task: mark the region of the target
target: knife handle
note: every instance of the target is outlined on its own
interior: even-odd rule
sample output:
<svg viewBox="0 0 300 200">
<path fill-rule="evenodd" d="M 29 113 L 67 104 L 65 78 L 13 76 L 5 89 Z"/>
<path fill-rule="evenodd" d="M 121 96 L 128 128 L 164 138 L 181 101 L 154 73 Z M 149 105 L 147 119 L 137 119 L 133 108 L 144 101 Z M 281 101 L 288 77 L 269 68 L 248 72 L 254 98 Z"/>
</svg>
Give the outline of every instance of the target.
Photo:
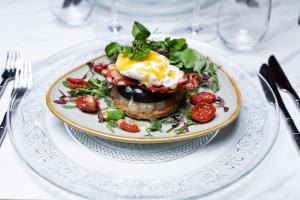
<svg viewBox="0 0 300 200">
<path fill-rule="evenodd" d="M 297 128 L 292 118 L 287 118 L 287 122 L 289 126 L 289 127 L 293 134 L 299 134 L 300 137 L 300 135 L 299 130 Z"/>
<path fill-rule="evenodd" d="M 297 146 L 298 146 L 298 149 L 300 149 L 300 134 L 293 134 L 293 137 Z"/>
<path fill-rule="evenodd" d="M 288 91 L 291 95 L 292 95 L 295 100 L 298 107 L 300 108 L 300 99 L 296 91 L 292 88 Z"/>
</svg>

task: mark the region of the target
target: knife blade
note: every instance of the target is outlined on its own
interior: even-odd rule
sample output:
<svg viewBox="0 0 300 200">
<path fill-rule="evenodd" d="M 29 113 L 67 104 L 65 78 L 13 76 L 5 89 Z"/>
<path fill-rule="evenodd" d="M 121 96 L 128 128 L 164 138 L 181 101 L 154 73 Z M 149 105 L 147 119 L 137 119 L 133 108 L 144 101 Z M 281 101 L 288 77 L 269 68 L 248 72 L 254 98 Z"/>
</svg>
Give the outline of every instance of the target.
<svg viewBox="0 0 300 200">
<path fill-rule="evenodd" d="M 270 67 L 271 74 L 274 79 L 278 85 L 283 91 L 287 91 L 288 92 L 292 95 L 298 106 L 300 109 L 300 99 L 298 95 L 290 83 L 287 77 L 281 67 L 274 55 L 271 55 L 269 58 L 268 63 L 269 69 Z"/>
<path fill-rule="evenodd" d="M 280 108 L 282 112 L 286 119 L 288 126 L 292 133 L 297 146 L 298 146 L 298 149 L 300 149 L 300 135 L 299 131 L 296 126 L 284 103 L 282 98 L 280 94 L 278 88 L 277 90 L 276 84 L 271 75 L 269 68 L 266 64 L 263 64 L 260 69 L 259 72 L 264 78 L 268 83 L 272 89 L 276 97 Z M 265 92 L 267 89 L 265 84 L 261 84 L 264 89 Z M 265 93 L 267 97 L 268 94 Z"/>
</svg>

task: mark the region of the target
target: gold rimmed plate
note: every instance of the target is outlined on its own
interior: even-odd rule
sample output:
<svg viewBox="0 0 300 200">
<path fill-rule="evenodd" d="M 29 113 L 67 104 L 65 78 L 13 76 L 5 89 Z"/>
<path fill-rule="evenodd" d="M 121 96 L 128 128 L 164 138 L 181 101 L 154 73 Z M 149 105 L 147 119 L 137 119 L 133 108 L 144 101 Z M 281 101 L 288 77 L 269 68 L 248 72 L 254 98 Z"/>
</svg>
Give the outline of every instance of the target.
<svg viewBox="0 0 300 200">
<path fill-rule="evenodd" d="M 241 97 L 239 89 L 233 78 L 221 67 L 216 71 L 219 79 L 220 90 L 215 95 L 220 96 L 225 100 L 226 107 L 230 109 L 226 112 L 222 109 L 217 109 L 214 119 L 206 123 L 194 125 L 189 127 L 189 132 L 181 134 L 177 134 L 173 132 L 167 134 L 167 131 L 172 125 L 164 125 L 161 131 L 151 132 L 151 134 L 146 130 L 149 125 L 149 122 L 140 120 L 136 121 L 142 129 L 139 133 L 130 133 L 117 128 L 112 132 L 107 127 L 107 123 L 99 123 L 98 120 L 97 114 L 85 113 L 76 108 L 72 109 L 66 109 L 62 105 L 52 102 L 61 96 L 60 91 L 67 92 L 68 88 L 63 85 L 63 81 L 68 77 L 79 78 L 83 77 L 89 70 L 89 67 L 85 64 L 84 64 L 77 67 L 58 78 L 49 88 L 47 92 L 46 99 L 47 106 L 54 115 L 64 122 L 71 126 L 81 130 L 89 134 L 107 139 L 125 142 L 142 143 L 156 143 L 180 141 L 202 136 L 209 133 L 214 132 L 228 125 L 238 116 L 241 108 Z M 105 56 L 100 56 L 92 60 L 96 63 L 110 62 Z M 105 104 L 101 99 L 100 101 L 100 106 Z"/>
</svg>

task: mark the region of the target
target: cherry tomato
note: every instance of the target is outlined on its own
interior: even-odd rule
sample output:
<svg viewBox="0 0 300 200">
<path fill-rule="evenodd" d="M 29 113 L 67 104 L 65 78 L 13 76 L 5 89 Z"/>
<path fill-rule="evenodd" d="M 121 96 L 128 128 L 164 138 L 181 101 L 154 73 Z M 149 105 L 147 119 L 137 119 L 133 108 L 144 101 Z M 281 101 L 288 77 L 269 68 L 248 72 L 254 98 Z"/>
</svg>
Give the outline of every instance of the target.
<svg viewBox="0 0 300 200">
<path fill-rule="evenodd" d="M 77 97 L 76 101 L 75 102 L 76 104 L 79 109 L 85 112 L 92 112 L 90 113 L 97 112 L 99 109 L 99 102 L 93 97 L 89 95 L 85 95 L 87 96 L 81 96 Z"/>
<path fill-rule="evenodd" d="M 179 86 L 184 89 L 186 90 L 190 90 L 194 89 L 194 87 L 198 86 L 200 83 L 200 75 L 197 73 L 188 73 L 184 75 L 185 82 L 181 83 Z"/>
<path fill-rule="evenodd" d="M 117 122 L 117 123 L 119 127 L 120 128 L 126 131 L 134 133 L 140 132 L 140 130 L 136 123 L 135 122 L 122 119 L 119 119 Z"/>
<path fill-rule="evenodd" d="M 215 115 L 216 109 L 214 105 L 212 104 L 208 104 L 204 102 L 199 102 L 193 107 L 191 117 L 195 120 L 202 123 L 210 121 Z"/>
<path fill-rule="evenodd" d="M 72 78 L 67 78 L 67 80 L 66 80 L 68 85 L 73 89 L 80 88 L 89 88 L 90 86 L 90 84 L 86 81 L 82 79 Z"/>
<path fill-rule="evenodd" d="M 109 66 L 103 63 L 99 63 L 101 64 L 98 64 L 94 66 L 94 70 L 98 73 L 101 74 L 103 73 L 103 70 L 107 70 L 108 67 Z"/>
<path fill-rule="evenodd" d="M 194 105 L 202 101 L 207 102 L 205 103 L 211 104 L 215 102 L 216 101 L 216 97 L 215 94 L 208 92 L 202 92 L 194 94 L 190 97 L 190 100 L 191 104 L 195 104 Z"/>
</svg>

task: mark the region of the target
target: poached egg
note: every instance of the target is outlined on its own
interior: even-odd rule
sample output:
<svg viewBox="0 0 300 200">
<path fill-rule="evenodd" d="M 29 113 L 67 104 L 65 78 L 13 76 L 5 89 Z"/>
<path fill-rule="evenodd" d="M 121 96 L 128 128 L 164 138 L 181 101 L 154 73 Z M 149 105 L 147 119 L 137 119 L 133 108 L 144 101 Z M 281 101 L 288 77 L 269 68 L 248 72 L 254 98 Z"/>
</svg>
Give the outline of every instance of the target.
<svg viewBox="0 0 300 200">
<path fill-rule="evenodd" d="M 184 74 L 184 72 L 180 70 L 175 66 L 170 65 L 168 58 L 154 51 L 150 51 L 149 55 L 144 58 L 136 60 L 132 60 L 128 57 L 123 54 L 119 54 L 116 63 L 116 69 L 123 75 L 130 78 L 137 80 L 141 83 L 147 86 L 163 86 L 168 87 L 173 89 L 176 88 L 177 84 Z"/>
</svg>

